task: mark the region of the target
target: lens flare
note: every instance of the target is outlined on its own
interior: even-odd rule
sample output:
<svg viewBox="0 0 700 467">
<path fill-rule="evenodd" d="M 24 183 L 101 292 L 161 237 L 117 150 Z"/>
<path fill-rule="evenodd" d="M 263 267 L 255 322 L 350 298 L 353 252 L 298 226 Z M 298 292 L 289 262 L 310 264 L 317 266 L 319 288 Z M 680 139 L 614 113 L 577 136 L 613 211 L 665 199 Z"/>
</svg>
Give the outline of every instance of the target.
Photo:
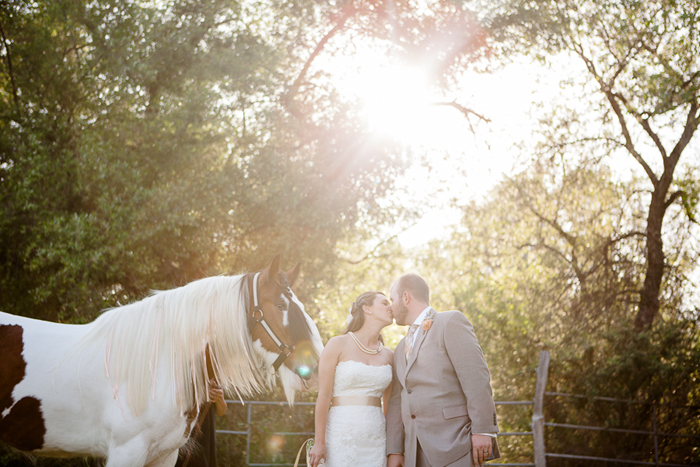
<svg viewBox="0 0 700 467">
<path fill-rule="evenodd" d="M 293 357 L 294 371 L 299 377 L 305 380 L 308 380 L 312 378 L 319 357 L 311 342 L 307 341 L 304 341 L 297 344 Z"/>
<path fill-rule="evenodd" d="M 281 452 L 285 444 L 285 438 L 280 435 L 273 435 L 268 438 L 266 443 L 268 452 L 272 455 L 279 455 Z"/>
<path fill-rule="evenodd" d="M 311 342 L 309 341 L 302 341 L 297 344 L 295 350 L 296 356 L 299 360 L 311 363 L 316 361 L 319 357 Z"/>
<path fill-rule="evenodd" d="M 312 370 L 307 366 L 300 366 L 296 368 L 296 373 L 303 379 L 307 380 L 311 377 L 312 373 Z"/>
</svg>

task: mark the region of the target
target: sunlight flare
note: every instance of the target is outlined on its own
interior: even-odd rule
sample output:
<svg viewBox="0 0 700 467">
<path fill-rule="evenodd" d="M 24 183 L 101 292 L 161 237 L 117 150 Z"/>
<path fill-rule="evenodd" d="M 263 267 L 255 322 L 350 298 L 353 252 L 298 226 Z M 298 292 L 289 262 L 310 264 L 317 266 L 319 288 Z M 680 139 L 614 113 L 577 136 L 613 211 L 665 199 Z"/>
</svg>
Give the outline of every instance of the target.
<svg viewBox="0 0 700 467">
<path fill-rule="evenodd" d="M 425 130 L 424 120 L 436 98 L 431 95 L 430 88 L 425 72 L 418 68 L 395 65 L 378 70 L 369 77 L 359 77 L 361 89 L 359 95 L 362 101 L 366 119 L 371 129 L 379 133 L 409 141 Z"/>
<path fill-rule="evenodd" d="M 434 111 L 434 104 L 440 99 L 432 90 L 429 74 L 425 67 L 410 66 L 402 63 L 390 61 L 383 54 L 375 53 L 363 54 L 361 65 L 352 72 L 342 72 L 335 75 L 336 84 L 342 94 L 356 97 L 360 104 L 362 117 L 373 132 L 405 142 L 417 142 L 427 130 L 429 117 Z"/>
</svg>

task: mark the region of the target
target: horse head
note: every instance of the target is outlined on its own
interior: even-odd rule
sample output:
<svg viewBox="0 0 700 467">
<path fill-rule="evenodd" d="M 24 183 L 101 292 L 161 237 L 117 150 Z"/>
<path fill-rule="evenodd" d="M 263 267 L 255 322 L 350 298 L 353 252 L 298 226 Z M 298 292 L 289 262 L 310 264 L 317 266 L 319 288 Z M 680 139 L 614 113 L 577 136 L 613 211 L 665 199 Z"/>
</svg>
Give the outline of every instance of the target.
<svg viewBox="0 0 700 467">
<path fill-rule="evenodd" d="M 251 312 L 251 336 L 263 358 L 279 376 L 288 399 L 293 401 L 293 391 L 307 389 L 316 382 L 315 376 L 319 359 L 323 346 L 317 327 L 305 311 L 304 306 L 292 291 L 292 287 L 299 275 L 300 269 L 299 263 L 292 269 L 286 272 L 280 271 L 280 257 L 278 253 L 268 267 L 259 273 L 255 274 L 250 282 Z"/>
</svg>

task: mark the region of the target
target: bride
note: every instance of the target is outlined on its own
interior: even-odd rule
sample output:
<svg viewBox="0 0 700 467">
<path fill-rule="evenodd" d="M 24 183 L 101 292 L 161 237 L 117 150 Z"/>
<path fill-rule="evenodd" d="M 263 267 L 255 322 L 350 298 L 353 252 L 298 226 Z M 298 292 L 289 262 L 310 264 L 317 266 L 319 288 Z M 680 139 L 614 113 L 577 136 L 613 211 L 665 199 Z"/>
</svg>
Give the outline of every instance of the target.
<svg viewBox="0 0 700 467">
<path fill-rule="evenodd" d="M 386 409 L 391 389 L 393 352 L 383 346 L 380 331 L 392 322 L 391 304 L 382 292 L 365 292 L 358 297 L 351 307 L 348 326 L 345 334 L 330 339 L 324 349 L 319 362 L 319 390 L 315 408 L 315 443 L 309 454 L 309 466 L 316 467 L 325 463 L 325 467 L 386 467 L 386 451 L 385 414 L 381 405 Z"/>
</svg>

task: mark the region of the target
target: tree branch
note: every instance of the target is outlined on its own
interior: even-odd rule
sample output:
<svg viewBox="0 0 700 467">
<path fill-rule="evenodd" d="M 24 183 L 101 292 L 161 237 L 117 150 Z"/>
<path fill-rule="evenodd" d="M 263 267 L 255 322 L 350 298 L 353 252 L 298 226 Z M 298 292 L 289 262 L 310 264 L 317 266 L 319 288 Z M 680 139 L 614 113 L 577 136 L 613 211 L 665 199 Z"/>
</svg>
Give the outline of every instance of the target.
<svg viewBox="0 0 700 467">
<path fill-rule="evenodd" d="M 614 93 L 614 96 L 618 98 L 624 105 L 626 109 L 638 122 L 643 128 L 647 134 L 653 141 L 659 150 L 663 158 L 667 158 L 667 152 L 660 139 L 656 133 L 652 130 L 648 120 L 648 118 L 644 118 L 634 109 L 626 98 L 622 94 L 618 93 Z"/>
<path fill-rule="evenodd" d="M 683 199 L 682 200 L 682 207 L 689 220 L 693 223 L 698 224 L 698 220 L 697 220 L 695 215 L 692 211 L 693 206 L 696 204 L 689 200 L 689 198 L 692 199 L 695 195 L 684 190 L 678 190 L 671 194 L 671 195 L 664 205 L 665 210 L 679 198 Z"/>
<path fill-rule="evenodd" d="M 676 71 L 667 60 L 663 59 L 658 53 L 657 48 L 653 48 L 646 43 L 647 42 L 642 41 L 642 48 L 651 54 L 662 66 L 666 72 L 676 77 L 676 78 L 680 78 L 681 74 Z"/>
<path fill-rule="evenodd" d="M 469 116 L 472 115 L 489 124 L 491 120 L 476 112 L 462 105 L 457 103 L 456 100 L 451 102 L 436 102 L 430 105 L 437 106 L 449 106 L 454 108 L 463 114 L 466 118 L 470 127 L 471 132 L 475 135 L 475 131 Z"/>
<path fill-rule="evenodd" d="M 532 247 L 536 248 L 540 247 L 553 253 L 572 268 L 573 272 L 582 288 L 588 275 L 588 274 L 583 273 L 578 265 L 578 263 L 574 254 L 572 254 L 572 258 L 570 259 L 563 253 L 556 248 L 547 244 L 544 240 L 541 239 L 537 244 L 528 243 L 517 246 L 515 248 Z"/>
<path fill-rule="evenodd" d="M 697 128 L 700 117 L 698 113 L 698 105 L 697 101 L 690 102 L 690 108 L 687 115 L 686 122 L 682 135 L 668 157 L 664 161 L 664 165 L 666 169 L 672 177 L 676 165 L 683 151 L 692 138 Z"/>
<path fill-rule="evenodd" d="M 367 260 L 382 257 L 374 254 L 379 248 L 387 243 L 393 239 L 397 239 L 398 235 L 399 234 L 395 234 L 380 242 L 368 253 L 363 257 L 357 260 L 346 260 L 347 264 L 356 265 Z"/>
<path fill-rule="evenodd" d="M 640 153 L 636 150 L 620 105 L 617 101 L 617 96 L 612 90 L 612 83 L 607 83 L 602 79 L 601 75 L 597 72 L 593 63 L 584 53 L 582 47 L 578 44 L 574 43 L 572 47 L 574 51 L 583 61 L 589 71 L 597 81 L 601 90 L 604 94 L 609 102 L 619 122 L 625 141 L 624 146 L 628 151 L 638 162 L 643 168 L 655 187 L 658 182 L 657 176 L 643 158 Z"/>
<path fill-rule="evenodd" d="M 313 62 L 321 52 L 329 40 L 339 31 L 344 27 L 347 21 L 355 12 L 355 8 L 351 5 L 348 7 L 344 8 L 340 17 L 336 24 L 319 42 L 305 63 L 302 69 L 283 99 L 286 107 L 294 99 L 297 94 L 302 82 Z M 296 111 L 290 110 L 294 114 L 299 114 Z"/>
<path fill-rule="evenodd" d="M 664 204 L 664 209 L 666 209 L 672 205 L 679 197 L 686 196 L 687 194 L 686 192 L 682 190 L 678 190 L 671 194 L 668 199 Z"/>
<path fill-rule="evenodd" d="M 563 229 L 556 221 L 547 218 L 538 211 L 530 202 L 528 197 L 519 186 L 516 186 L 517 191 L 521 196 L 527 208 L 539 219 L 549 225 L 557 231 L 572 247 L 576 247 L 576 238 L 565 231 Z"/>
<path fill-rule="evenodd" d="M 491 120 L 476 112 L 471 109 L 467 108 L 462 105 L 457 103 L 455 100 L 451 102 L 436 102 L 431 105 L 438 106 L 450 106 L 456 109 L 462 113 L 467 117 L 469 117 L 469 115 L 473 115 L 477 117 L 483 121 L 487 123 L 491 123 Z"/>
<path fill-rule="evenodd" d="M 523 244 L 515 245 L 515 248 L 519 250 L 525 248 L 543 248 L 550 251 L 560 258 L 566 263 L 573 267 L 571 260 L 567 257 L 565 253 L 563 253 L 554 247 L 547 244 L 542 240 L 537 243 L 533 243 L 529 242 Z"/>
<path fill-rule="evenodd" d="M 602 88 L 603 93 L 605 94 L 619 122 L 625 141 L 624 146 L 643 168 L 654 185 L 655 187 L 658 182 L 658 178 L 651 168 L 636 149 L 633 142 L 623 114 L 620 106 L 616 99 L 616 96 L 610 89 Z"/>
<path fill-rule="evenodd" d="M 569 141 L 555 143 L 549 144 L 548 143 L 546 147 L 559 149 L 564 148 L 582 143 L 597 142 L 607 142 L 624 148 L 625 145 L 616 139 L 604 136 L 590 136 L 588 137 L 584 137 Z"/>
</svg>

